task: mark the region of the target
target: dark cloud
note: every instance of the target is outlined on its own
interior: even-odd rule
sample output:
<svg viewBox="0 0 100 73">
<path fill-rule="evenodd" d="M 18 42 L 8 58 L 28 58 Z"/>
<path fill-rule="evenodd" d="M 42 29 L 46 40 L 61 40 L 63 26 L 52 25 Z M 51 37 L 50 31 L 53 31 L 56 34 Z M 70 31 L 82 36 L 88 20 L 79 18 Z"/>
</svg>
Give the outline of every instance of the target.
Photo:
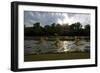
<svg viewBox="0 0 100 73">
<path fill-rule="evenodd" d="M 66 23 L 71 24 L 77 22 L 79 22 L 83 25 L 90 24 L 90 14 L 86 14 L 76 13 L 68 13 L 54 12 L 44 12 L 30 11 L 24 11 L 24 24 L 27 26 L 33 26 L 34 23 L 39 22 L 41 23 L 41 26 L 48 25 L 53 24 L 51 23 L 56 23 L 65 24 Z"/>
</svg>

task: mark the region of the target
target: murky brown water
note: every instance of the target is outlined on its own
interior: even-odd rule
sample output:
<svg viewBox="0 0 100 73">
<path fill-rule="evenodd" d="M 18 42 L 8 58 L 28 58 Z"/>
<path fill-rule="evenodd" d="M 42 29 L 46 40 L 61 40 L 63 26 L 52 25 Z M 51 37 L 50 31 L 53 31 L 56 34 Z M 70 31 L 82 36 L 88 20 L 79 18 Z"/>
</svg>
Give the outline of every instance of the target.
<svg viewBox="0 0 100 73">
<path fill-rule="evenodd" d="M 59 43 L 57 47 L 56 43 L 55 45 L 55 41 L 45 41 L 45 40 L 42 42 L 34 40 L 25 40 L 24 43 L 24 50 L 25 54 L 31 54 L 44 53 L 51 53 L 62 52 L 75 51 L 82 51 L 83 52 L 88 50 L 89 52 L 90 48 L 90 42 L 85 40 L 82 40 L 78 41 L 78 44 L 74 43 L 77 41 L 61 41 L 57 43 Z"/>
</svg>

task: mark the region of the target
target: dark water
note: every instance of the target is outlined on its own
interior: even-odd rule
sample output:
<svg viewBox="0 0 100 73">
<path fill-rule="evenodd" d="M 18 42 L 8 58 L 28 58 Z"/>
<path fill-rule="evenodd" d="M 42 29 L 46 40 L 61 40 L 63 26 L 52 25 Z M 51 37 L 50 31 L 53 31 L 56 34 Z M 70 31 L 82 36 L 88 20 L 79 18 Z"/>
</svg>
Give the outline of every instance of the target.
<svg viewBox="0 0 100 73">
<path fill-rule="evenodd" d="M 31 39 L 33 40 L 25 40 L 24 43 L 24 53 L 26 54 L 30 54 L 45 53 L 51 53 L 62 52 L 66 52 L 79 51 L 83 52 L 91 50 L 90 49 L 90 41 L 83 40 L 79 40 L 77 45 L 76 42 L 75 40 L 71 41 L 66 41 L 68 40 L 63 41 L 65 40 L 61 41 L 61 39 L 59 42 L 59 39 L 56 43 L 56 41 L 52 41 L 48 40 L 49 41 L 45 40 L 41 40 L 43 41 L 41 43 L 40 40 L 35 40 Z M 58 45 L 59 46 L 56 45 L 57 43 Z"/>
</svg>

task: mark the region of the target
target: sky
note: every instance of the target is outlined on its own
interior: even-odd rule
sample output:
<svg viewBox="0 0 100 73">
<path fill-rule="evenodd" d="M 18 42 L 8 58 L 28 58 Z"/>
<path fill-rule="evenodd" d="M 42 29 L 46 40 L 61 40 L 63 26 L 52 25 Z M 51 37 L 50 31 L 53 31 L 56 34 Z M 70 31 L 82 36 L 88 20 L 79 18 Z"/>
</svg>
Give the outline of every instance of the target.
<svg viewBox="0 0 100 73">
<path fill-rule="evenodd" d="M 24 25 L 27 27 L 32 27 L 34 23 L 39 22 L 40 22 L 40 24 L 41 26 L 50 25 L 53 23 L 56 23 L 62 25 L 67 24 L 71 25 L 73 23 L 80 22 L 83 26 L 83 27 L 88 24 L 90 24 L 90 14 L 84 13 L 70 13 L 72 12 L 69 13 L 65 12 L 67 13 L 63 12 L 46 12 L 32 11 L 24 11 Z"/>
</svg>

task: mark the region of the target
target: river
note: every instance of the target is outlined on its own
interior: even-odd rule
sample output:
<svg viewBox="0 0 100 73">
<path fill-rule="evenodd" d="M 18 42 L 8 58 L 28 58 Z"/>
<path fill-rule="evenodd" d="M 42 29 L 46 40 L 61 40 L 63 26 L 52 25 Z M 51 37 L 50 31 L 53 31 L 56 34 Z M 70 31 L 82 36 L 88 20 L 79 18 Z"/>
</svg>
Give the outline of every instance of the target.
<svg viewBox="0 0 100 73">
<path fill-rule="evenodd" d="M 67 40 L 57 40 L 59 41 L 55 40 L 56 41 L 52 40 L 46 40 L 42 39 L 42 43 L 40 40 L 36 40 L 32 39 L 31 40 L 25 39 L 24 42 L 24 53 L 27 54 L 38 54 L 51 53 L 55 53 L 70 52 L 78 51 L 83 52 L 90 51 L 90 41 L 89 41 L 82 39 L 77 42 L 79 43 L 76 43 L 76 40 L 69 40 L 71 41 Z"/>
</svg>

